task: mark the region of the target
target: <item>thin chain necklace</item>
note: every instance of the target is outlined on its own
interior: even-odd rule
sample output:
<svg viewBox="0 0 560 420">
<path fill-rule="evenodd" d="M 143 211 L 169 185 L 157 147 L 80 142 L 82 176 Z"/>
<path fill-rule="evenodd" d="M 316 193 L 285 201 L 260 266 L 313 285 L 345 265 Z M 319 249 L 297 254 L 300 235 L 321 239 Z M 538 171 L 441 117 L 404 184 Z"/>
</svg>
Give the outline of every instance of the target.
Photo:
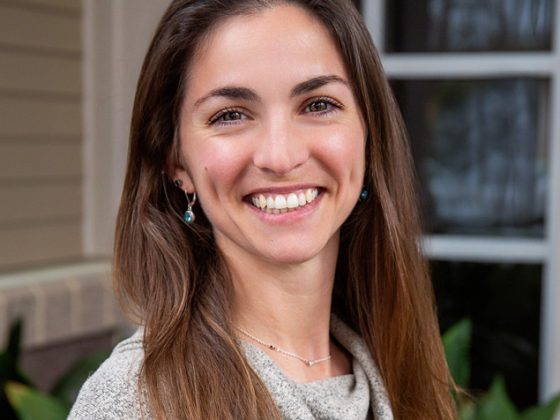
<svg viewBox="0 0 560 420">
<path fill-rule="evenodd" d="M 321 358 L 317 359 L 308 359 L 300 356 L 294 353 L 281 349 L 274 345 L 264 341 L 244 330 L 236 326 L 234 327 L 244 335 L 265 347 L 289 357 L 291 357 L 299 360 L 309 367 L 311 367 L 319 363 L 327 361 L 331 359 L 331 355 Z"/>
</svg>

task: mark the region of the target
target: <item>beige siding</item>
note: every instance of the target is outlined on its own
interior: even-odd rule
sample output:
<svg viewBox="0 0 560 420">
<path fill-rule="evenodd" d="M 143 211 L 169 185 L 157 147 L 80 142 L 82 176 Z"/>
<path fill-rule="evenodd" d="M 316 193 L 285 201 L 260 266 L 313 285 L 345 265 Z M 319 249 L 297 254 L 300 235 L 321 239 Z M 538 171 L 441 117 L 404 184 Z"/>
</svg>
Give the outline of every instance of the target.
<svg viewBox="0 0 560 420">
<path fill-rule="evenodd" d="M 4 5 L 0 2 L 0 39 L 3 45 L 9 45 L 13 47 L 33 48 L 70 53 L 79 54 L 81 50 L 80 20 L 71 15 L 47 14 L 41 9 L 23 9 Z"/>
<path fill-rule="evenodd" d="M 81 92 L 81 62 L 80 58 L 62 57 L 57 55 L 37 54 L 27 51 L 21 51 L 4 50 L 0 49 L 0 90 L 18 94 L 61 96 L 79 96 Z"/>
<path fill-rule="evenodd" d="M 27 143 L 0 143 L 0 181 L 8 180 L 12 182 L 16 182 L 20 179 L 28 183 L 30 179 L 37 178 L 38 183 L 42 181 L 46 178 L 63 177 L 75 177 L 81 175 L 82 160 L 81 155 L 81 144 L 66 144 L 66 142 L 49 144 Z"/>
<path fill-rule="evenodd" d="M 79 142 L 81 138 L 82 128 L 81 106 L 79 100 L 64 101 L 41 98 L 2 97 L 0 94 L 0 142 L 6 140 L 31 138 L 39 140 L 62 139 L 70 139 Z"/>
<path fill-rule="evenodd" d="M 17 224 L 49 222 L 54 220 L 79 219 L 81 215 L 81 184 L 79 180 L 65 184 L 55 183 L 51 185 L 38 185 L 34 184 L 28 185 L 0 186 L 0 194 L 3 204 L 0 208 L 0 228 L 13 226 Z"/>
<path fill-rule="evenodd" d="M 81 0 L 0 0 L 0 270 L 78 258 L 82 254 L 81 235 L 82 203 L 82 130 L 81 83 L 82 65 Z"/>
<path fill-rule="evenodd" d="M 82 8 L 82 4 L 81 0 L 4 0 L 5 3 L 16 4 L 24 6 L 58 10 L 70 13 L 80 12 Z"/>
<path fill-rule="evenodd" d="M 81 223 L 77 221 L 70 221 L 66 224 L 58 223 L 50 225 L 33 225 L 4 229 L 0 230 L 0 248 L 1 264 L 6 268 L 22 268 L 31 263 L 45 263 L 53 261 L 59 262 L 78 258 L 81 254 Z"/>
</svg>

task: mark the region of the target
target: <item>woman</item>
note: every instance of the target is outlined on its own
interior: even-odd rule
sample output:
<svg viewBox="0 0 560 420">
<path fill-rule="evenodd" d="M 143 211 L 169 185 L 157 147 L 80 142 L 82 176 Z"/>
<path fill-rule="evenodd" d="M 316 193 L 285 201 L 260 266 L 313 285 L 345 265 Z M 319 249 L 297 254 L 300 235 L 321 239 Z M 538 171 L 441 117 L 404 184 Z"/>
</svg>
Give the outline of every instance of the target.
<svg viewBox="0 0 560 420">
<path fill-rule="evenodd" d="M 401 119 L 366 28 L 349 0 L 174 0 L 162 18 L 142 67 L 132 118 L 129 160 L 117 225 L 114 268 L 115 287 L 123 305 L 144 327 L 132 338 L 119 345 L 111 357 L 85 385 L 71 415 L 75 418 L 240 419 L 315 418 L 454 419 L 451 384 L 441 348 L 430 283 L 416 240 L 420 235 L 412 185 L 411 164 Z"/>
</svg>

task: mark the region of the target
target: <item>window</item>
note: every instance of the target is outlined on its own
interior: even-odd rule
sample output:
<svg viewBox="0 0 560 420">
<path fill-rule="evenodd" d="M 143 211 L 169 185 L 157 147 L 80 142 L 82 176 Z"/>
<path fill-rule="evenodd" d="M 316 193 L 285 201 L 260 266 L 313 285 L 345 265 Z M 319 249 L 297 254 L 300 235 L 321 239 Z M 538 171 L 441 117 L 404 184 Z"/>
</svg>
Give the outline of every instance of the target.
<svg viewBox="0 0 560 420">
<path fill-rule="evenodd" d="M 504 374 L 510 395 L 522 407 L 560 391 L 560 364 L 555 356 L 560 353 L 560 311 L 555 303 L 560 297 L 560 213 L 560 124 L 555 116 L 560 112 L 560 50 L 559 9 L 557 0 L 375 0 L 363 3 L 362 10 L 374 38 L 406 122 L 421 188 L 421 203 L 426 223 L 423 248 L 431 261 L 442 329 L 466 315 L 473 319 L 473 387 L 486 387 L 496 372 Z"/>
</svg>

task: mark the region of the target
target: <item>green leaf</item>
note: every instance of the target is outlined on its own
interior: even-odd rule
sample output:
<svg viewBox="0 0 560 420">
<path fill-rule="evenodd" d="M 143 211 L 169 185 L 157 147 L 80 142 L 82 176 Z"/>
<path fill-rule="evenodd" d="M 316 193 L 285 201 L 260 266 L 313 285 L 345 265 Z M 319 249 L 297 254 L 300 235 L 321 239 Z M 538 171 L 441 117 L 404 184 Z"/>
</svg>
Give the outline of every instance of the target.
<svg viewBox="0 0 560 420">
<path fill-rule="evenodd" d="M 458 409 L 459 419 L 462 420 L 476 420 L 476 406 L 474 402 L 470 401 L 461 404 L 459 410 Z"/>
<path fill-rule="evenodd" d="M 31 385 L 30 380 L 19 370 L 10 354 L 6 352 L 0 354 L 0 388 L 3 387 L 4 382 L 9 381 L 14 381 L 22 383 L 27 385 Z"/>
<path fill-rule="evenodd" d="M 19 420 L 17 415 L 14 411 L 6 396 L 4 390 L 4 389 L 3 385 L 0 389 L 0 411 L 2 420 Z"/>
<path fill-rule="evenodd" d="M 75 400 L 79 390 L 89 375 L 97 369 L 103 361 L 109 357 L 111 351 L 100 351 L 80 359 L 69 368 L 57 382 L 53 388 L 51 394 L 68 404 L 71 405 Z"/>
<path fill-rule="evenodd" d="M 534 407 L 529 409 L 522 413 L 521 420 L 552 420 L 557 411 L 560 404 L 560 393 L 543 405 Z"/>
<path fill-rule="evenodd" d="M 57 399 L 43 394 L 25 385 L 14 382 L 7 382 L 5 390 L 10 403 L 17 413 L 21 420 L 62 420 L 66 419 L 69 413 L 69 408 L 67 407 Z"/>
<path fill-rule="evenodd" d="M 22 320 L 16 320 L 11 326 L 5 350 L 0 353 L 0 389 L 3 389 L 4 382 L 9 381 L 15 381 L 30 385 L 32 384 L 27 377 L 19 370 L 18 365 L 19 357 L 21 350 L 20 348 L 22 331 Z"/>
<path fill-rule="evenodd" d="M 479 401 L 476 419 L 479 420 L 496 420 L 500 419 L 509 420 L 516 420 L 520 419 L 519 414 L 507 394 L 504 381 L 502 377 L 497 377 L 494 380 L 487 394 L 482 397 Z"/>
<path fill-rule="evenodd" d="M 22 334 L 23 324 L 21 319 L 18 319 L 12 323 L 9 334 L 7 346 L 5 351 L 12 359 L 15 365 L 17 365 L 19 358 L 21 347 L 21 338 Z"/>
<path fill-rule="evenodd" d="M 0 386 L 1 384 L 12 376 L 13 376 L 13 370 L 14 372 L 13 364 L 10 357 L 6 352 L 2 352 L 1 354 L 0 352 Z"/>
<path fill-rule="evenodd" d="M 470 377 L 470 360 L 469 356 L 472 325 L 471 321 L 467 319 L 463 319 L 448 329 L 442 338 L 445 353 L 451 374 L 457 385 L 463 388 L 467 388 Z"/>
</svg>

